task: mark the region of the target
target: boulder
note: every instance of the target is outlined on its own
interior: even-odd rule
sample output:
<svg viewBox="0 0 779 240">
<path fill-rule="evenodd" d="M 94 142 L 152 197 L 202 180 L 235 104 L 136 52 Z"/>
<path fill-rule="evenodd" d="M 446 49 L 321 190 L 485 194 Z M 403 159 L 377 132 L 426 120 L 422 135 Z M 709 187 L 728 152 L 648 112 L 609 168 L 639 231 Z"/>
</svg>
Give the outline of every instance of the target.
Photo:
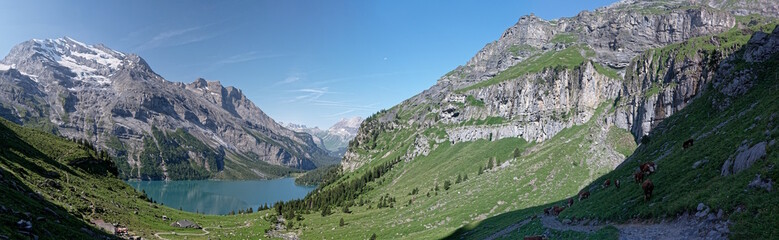
<svg viewBox="0 0 779 240">
<path fill-rule="evenodd" d="M 748 186 L 750 188 L 760 189 L 764 189 L 769 192 L 771 192 L 772 188 L 772 180 L 769 178 L 762 178 L 760 174 L 757 174 L 754 180 L 749 183 Z"/>
<path fill-rule="evenodd" d="M 702 165 L 708 162 L 707 158 L 702 160 L 696 161 L 692 166 L 693 169 L 696 169 Z"/>
<path fill-rule="evenodd" d="M 721 172 L 721 176 L 727 176 L 731 174 L 736 174 L 751 167 L 757 160 L 763 158 L 766 154 L 766 148 L 767 144 L 765 141 L 756 144 L 751 147 L 743 143 L 738 149 L 734 158 L 729 159 L 723 164 Z"/>
<path fill-rule="evenodd" d="M 29 232 L 31 231 L 33 226 L 31 222 L 26 220 L 25 220 L 22 219 L 17 222 L 17 227 L 20 231 Z"/>
<path fill-rule="evenodd" d="M 699 203 L 697 207 L 697 211 L 698 211 L 695 215 L 696 217 L 701 218 L 705 217 L 709 214 L 710 208 L 704 204 L 703 203 Z"/>
</svg>

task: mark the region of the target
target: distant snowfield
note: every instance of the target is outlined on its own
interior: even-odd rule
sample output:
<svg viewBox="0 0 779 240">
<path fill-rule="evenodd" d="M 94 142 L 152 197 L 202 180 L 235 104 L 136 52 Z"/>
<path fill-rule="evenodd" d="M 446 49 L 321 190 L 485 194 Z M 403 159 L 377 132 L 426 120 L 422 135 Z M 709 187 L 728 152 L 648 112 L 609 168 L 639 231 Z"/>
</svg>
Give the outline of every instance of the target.
<svg viewBox="0 0 779 240">
<path fill-rule="evenodd" d="M 105 74 L 118 70 L 123 63 L 122 59 L 126 54 L 111 50 L 110 53 L 92 45 L 88 45 L 66 37 L 63 38 L 43 40 L 33 39 L 38 45 L 37 51 L 62 66 L 67 68 L 76 75 L 75 79 L 88 83 L 92 83 L 98 85 L 109 85 L 113 82 Z"/>
</svg>

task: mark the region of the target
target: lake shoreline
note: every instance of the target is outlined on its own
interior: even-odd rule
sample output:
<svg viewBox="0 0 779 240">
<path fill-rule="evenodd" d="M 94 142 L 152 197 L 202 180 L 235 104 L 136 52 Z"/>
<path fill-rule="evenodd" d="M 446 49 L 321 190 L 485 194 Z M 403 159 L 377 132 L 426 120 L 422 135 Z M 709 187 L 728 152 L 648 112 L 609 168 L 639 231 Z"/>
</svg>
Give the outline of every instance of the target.
<svg viewBox="0 0 779 240">
<path fill-rule="evenodd" d="M 295 184 L 295 178 L 286 177 L 270 180 L 228 180 L 218 179 L 196 180 L 142 180 L 132 179 L 123 181 L 138 191 L 146 193 L 149 198 L 159 203 L 172 208 L 178 208 L 184 211 L 207 214 L 222 215 L 240 211 L 247 211 L 250 207 L 254 212 L 258 208 L 266 205 L 270 207 L 277 202 L 303 198 L 310 192 L 314 190 L 317 186 L 305 186 Z"/>
</svg>

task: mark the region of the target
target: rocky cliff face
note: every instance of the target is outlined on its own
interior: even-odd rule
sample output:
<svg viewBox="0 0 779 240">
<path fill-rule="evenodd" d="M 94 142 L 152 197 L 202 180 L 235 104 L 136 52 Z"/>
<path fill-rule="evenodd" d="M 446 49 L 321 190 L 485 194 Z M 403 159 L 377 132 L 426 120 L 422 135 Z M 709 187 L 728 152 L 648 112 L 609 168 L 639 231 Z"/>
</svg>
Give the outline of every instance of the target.
<svg viewBox="0 0 779 240">
<path fill-rule="evenodd" d="M 6 118 L 19 123 L 38 125 L 67 137 L 85 139 L 115 154 L 121 161 L 119 165 L 125 177 L 144 179 L 206 177 L 251 178 L 271 177 L 281 172 L 269 170 L 271 165 L 307 170 L 335 161 L 313 143 L 311 136 L 286 129 L 266 115 L 236 88 L 222 86 L 219 82 L 200 79 L 188 84 L 170 82 L 153 72 L 143 59 L 136 55 L 120 53 L 101 45 L 87 45 L 69 38 L 47 40 L 31 40 L 16 46 L 2 62 L 5 69 L 0 69 L 0 97 L 3 101 L 0 113 Z"/>
<path fill-rule="evenodd" d="M 648 134 L 660 121 L 683 108 L 711 83 L 721 62 L 745 43 L 761 24 L 778 15 L 765 10 L 779 8 L 779 2 L 771 1 L 623 1 L 591 12 L 585 11 L 573 17 L 547 21 L 531 15 L 522 17 L 496 41 L 488 44 L 467 63 L 442 77 L 434 86 L 363 123 L 355 145 L 346 155 L 342 163 L 345 169 L 353 169 L 370 160 L 359 152 L 371 152 L 370 143 L 378 129 L 401 129 L 414 129 L 421 134 L 427 129 L 443 129 L 452 143 L 482 139 L 494 140 L 507 137 L 519 137 L 529 141 L 544 141 L 567 127 L 587 122 L 600 106 L 615 106 L 605 120 L 609 126 L 613 125 L 631 131 L 637 139 Z M 745 15 L 766 13 L 758 17 Z"/>
</svg>

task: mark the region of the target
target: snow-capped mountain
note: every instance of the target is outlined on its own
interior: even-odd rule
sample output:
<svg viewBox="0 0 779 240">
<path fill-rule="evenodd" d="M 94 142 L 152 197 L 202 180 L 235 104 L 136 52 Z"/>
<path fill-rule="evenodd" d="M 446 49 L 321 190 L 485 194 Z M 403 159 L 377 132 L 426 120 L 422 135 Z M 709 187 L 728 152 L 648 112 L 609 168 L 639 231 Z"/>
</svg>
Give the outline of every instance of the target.
<svg viewBox="0 0 779 240">
<path fill-rule="evenodd" d="M 300 132 L 310 133 L 314 138 L 314 140 L 319 146 L 332 152 L 336 156 L 343 156 L 347 147 L 349 142 L 355 137 L 360 126 L 363 120 L 361 117 L 352 117 L 350 118 L 343 118 L 326 130 L 323 130 L 317 127 L 307 127 L 306 125 L 290 123 L 285 124 L 285 127 Z"/>
<path fill-rule="evenodd" d="M 64 36 L 64 38 L 26 41 L 14 47 L 0 63 L 0 116 L 15 122 L 51 131 L 67 137 L 86 139 L 101 148 L 107 149 L 119 159 L 118 165 L 124 177 L 150 179 L 179 179 L 212 177 L 229 178 L 261 178 L 277 176 L 288 171 L 287 167 L 306 170 L 338 161 L 316 145 L 310 135 L 298 133 L 283 127 L 264 113 L 242 94 L 240 89 L 222 86 L 218 81 L 197 80 L 190 84 L 167 81 L 153 71 L 141 57 L 116 51 L 102 45 L 88 45 Z"/>
</svg>

